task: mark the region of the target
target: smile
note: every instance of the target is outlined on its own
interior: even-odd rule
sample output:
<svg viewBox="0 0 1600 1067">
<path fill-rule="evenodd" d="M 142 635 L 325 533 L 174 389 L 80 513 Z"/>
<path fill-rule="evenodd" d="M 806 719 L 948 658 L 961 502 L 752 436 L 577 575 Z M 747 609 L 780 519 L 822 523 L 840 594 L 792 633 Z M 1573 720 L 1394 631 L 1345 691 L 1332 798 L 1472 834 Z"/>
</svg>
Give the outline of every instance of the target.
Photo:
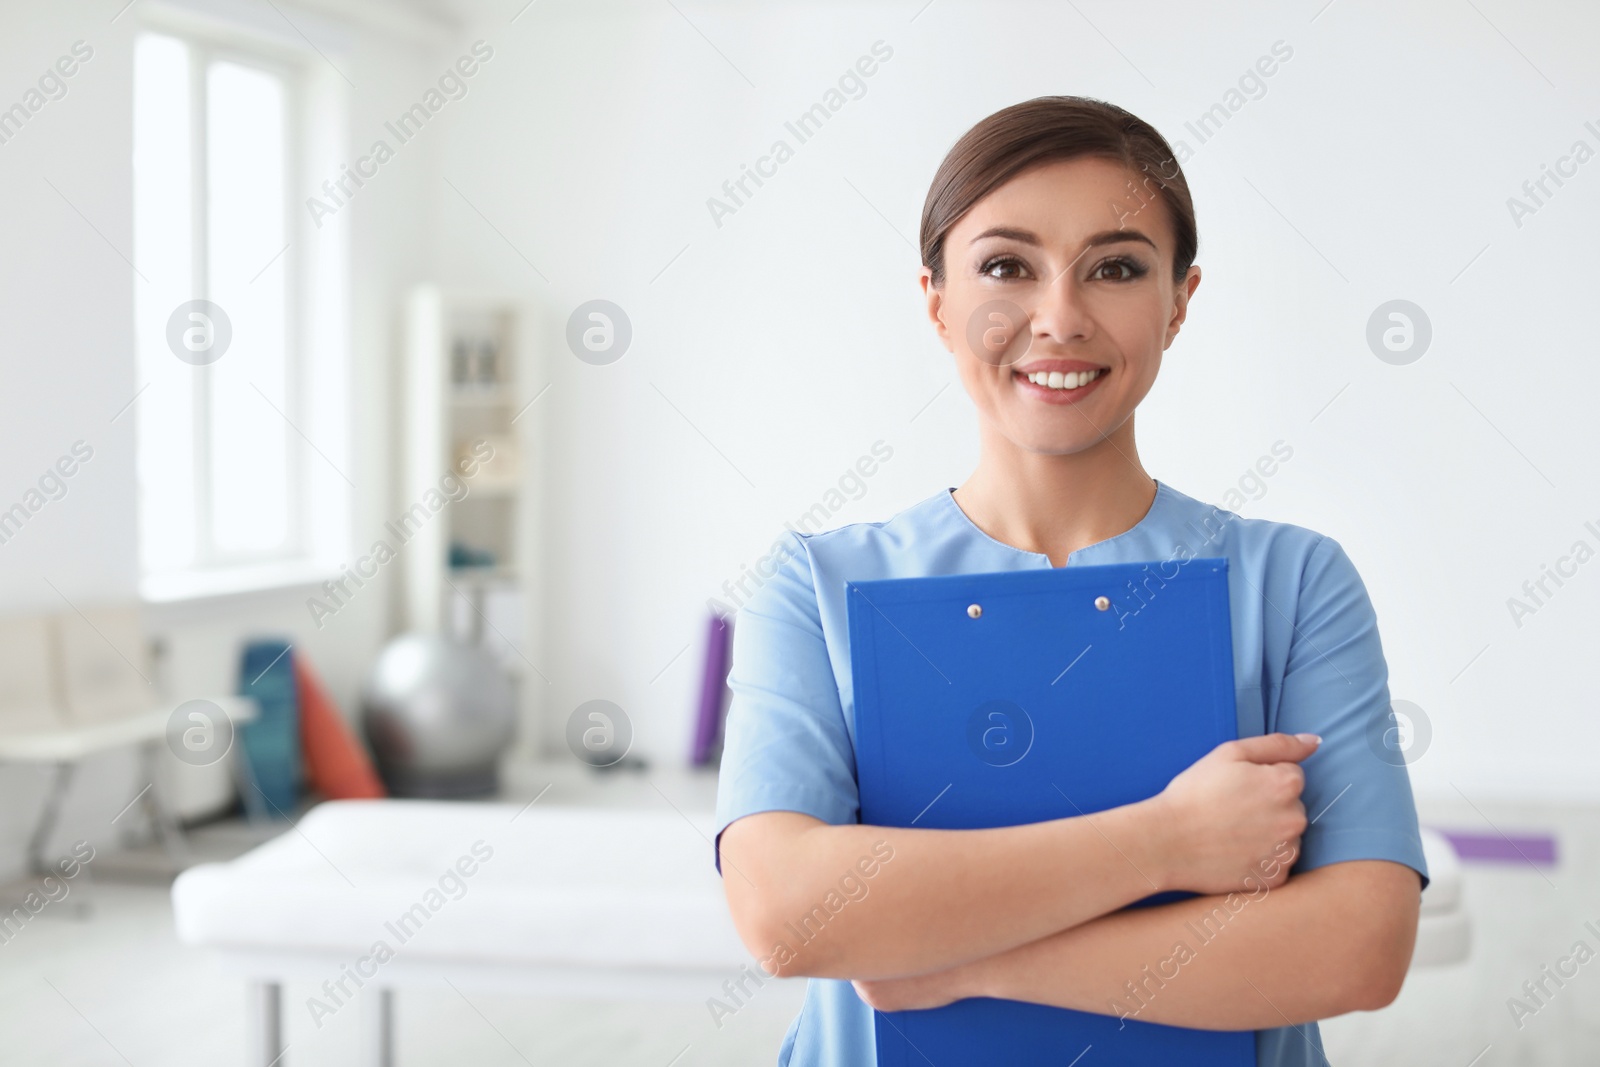
<svg viewBox="0 0 1600 1067">
<path fill-rule="evenodd" d="M 1029 373 L 1025 375 L 1018 372 L 1017 377 L 1024 377 L 1031 383 L 1054 390 L 1067 391 L 1079 389 L 1106 373 L 1105 367 L 1090 371 L 1062 373 L 1058 371 Z"/>
</svg>

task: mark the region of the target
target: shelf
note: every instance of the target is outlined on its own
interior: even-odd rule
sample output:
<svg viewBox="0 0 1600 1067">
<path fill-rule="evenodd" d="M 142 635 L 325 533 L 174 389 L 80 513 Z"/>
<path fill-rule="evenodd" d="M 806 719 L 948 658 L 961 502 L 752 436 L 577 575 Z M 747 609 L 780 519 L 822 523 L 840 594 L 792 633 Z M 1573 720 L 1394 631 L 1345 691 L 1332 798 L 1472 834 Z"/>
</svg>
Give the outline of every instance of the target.
<svg viewBox="0 0 1600 1067">
<path fill-rule="evenodd" d="M 536 528 L 531 510 L 536 470 L 523 464 L 524 453 L 531 450 L 528 419 L 513 425 L 512 420 L 532 394 L 525 390 L 534 343 L 544 329 L 533 304 L 521 297 L 452 292 L 424 284 L 407 293 L 404 389 L 402 499 L 418 499 L 436 485 L 440 468 L 457 472 L 468 493 L 455 493 L 447 519 L 427 525 L 406 549 L 404 626 L 417 631 L 477 636 L 491 646 L 499 641 L 487 620 L 517 646 L 538 647 L 538 614 L 531 601 L 538 574 L 526 568 Z M 482 566 L 449 566 L 453 543 L 473 550 L 465 559 L 487 554 L 495 564 Z M 534 714 L 532 691 L 518 697 L 523 717 Z M 463 366 L 473 376 L 461 381 L 453 376 Z"/>
</svg>

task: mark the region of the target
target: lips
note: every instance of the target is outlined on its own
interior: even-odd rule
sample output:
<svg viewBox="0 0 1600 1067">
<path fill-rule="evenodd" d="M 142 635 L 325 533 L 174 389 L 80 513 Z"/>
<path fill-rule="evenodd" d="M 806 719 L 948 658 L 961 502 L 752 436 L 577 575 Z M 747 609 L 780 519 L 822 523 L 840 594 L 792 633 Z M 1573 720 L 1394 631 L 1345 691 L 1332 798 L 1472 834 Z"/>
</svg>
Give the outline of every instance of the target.
<svg viewBox="0 0 1600 1067">
<path fill-rule="evenodd" d="M 1092 393 L 1110 373 L 1109 369 L 1080 361 L 1058 360 L 1040 360 L 1015 368 L 1012 374 L 1013 381 L 1026 393 L 1048 403 L 1063 404 L 1077 402 Z"/>
</svg>

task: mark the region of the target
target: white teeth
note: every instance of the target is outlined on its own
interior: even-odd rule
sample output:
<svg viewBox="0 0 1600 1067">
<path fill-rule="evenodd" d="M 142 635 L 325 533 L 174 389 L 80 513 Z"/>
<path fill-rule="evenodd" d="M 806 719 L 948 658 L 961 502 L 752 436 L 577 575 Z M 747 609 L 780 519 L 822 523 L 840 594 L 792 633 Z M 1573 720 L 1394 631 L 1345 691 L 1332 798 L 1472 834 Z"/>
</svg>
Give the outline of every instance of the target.
<svg viewBox="0 0 1600 1067">
<path fill-rule="evenodd" d="M 1027 375 L 1028 380 L 1033 383 L 1046 386 L 1053 389 L 1076 389 L 1088 383 L 1104 372 L 1100 370 L 1079 372 L 1035 372 Z"/>
</svg>

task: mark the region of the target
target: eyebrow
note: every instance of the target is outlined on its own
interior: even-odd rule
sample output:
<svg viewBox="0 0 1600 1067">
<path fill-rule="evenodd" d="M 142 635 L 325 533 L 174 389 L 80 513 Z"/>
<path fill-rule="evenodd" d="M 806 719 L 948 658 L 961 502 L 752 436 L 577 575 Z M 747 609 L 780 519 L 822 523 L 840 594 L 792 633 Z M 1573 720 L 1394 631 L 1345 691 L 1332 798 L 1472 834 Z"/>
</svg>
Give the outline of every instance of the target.
<svg viewBox="0 0 1600 1067">
<path fill-rule="evenodd" d="M 1156 248 L 1155 242 L 1141 231 L 1130 229 L 1120 229 L 1103 231 L 1090 236 L 1085 243 L 1086 248 L 1129 241 L 1138 241 L 1149 245 L 1152 249 Z M 1037 235 L 1030 231 L 1001 226 L 996 226 L 984 231 L 973 238 L 971 244 L 990 237 L 999 237 L 1011 239 L 1028 245 L 1039 246 L 1043 244 Z"/>
</svg>

